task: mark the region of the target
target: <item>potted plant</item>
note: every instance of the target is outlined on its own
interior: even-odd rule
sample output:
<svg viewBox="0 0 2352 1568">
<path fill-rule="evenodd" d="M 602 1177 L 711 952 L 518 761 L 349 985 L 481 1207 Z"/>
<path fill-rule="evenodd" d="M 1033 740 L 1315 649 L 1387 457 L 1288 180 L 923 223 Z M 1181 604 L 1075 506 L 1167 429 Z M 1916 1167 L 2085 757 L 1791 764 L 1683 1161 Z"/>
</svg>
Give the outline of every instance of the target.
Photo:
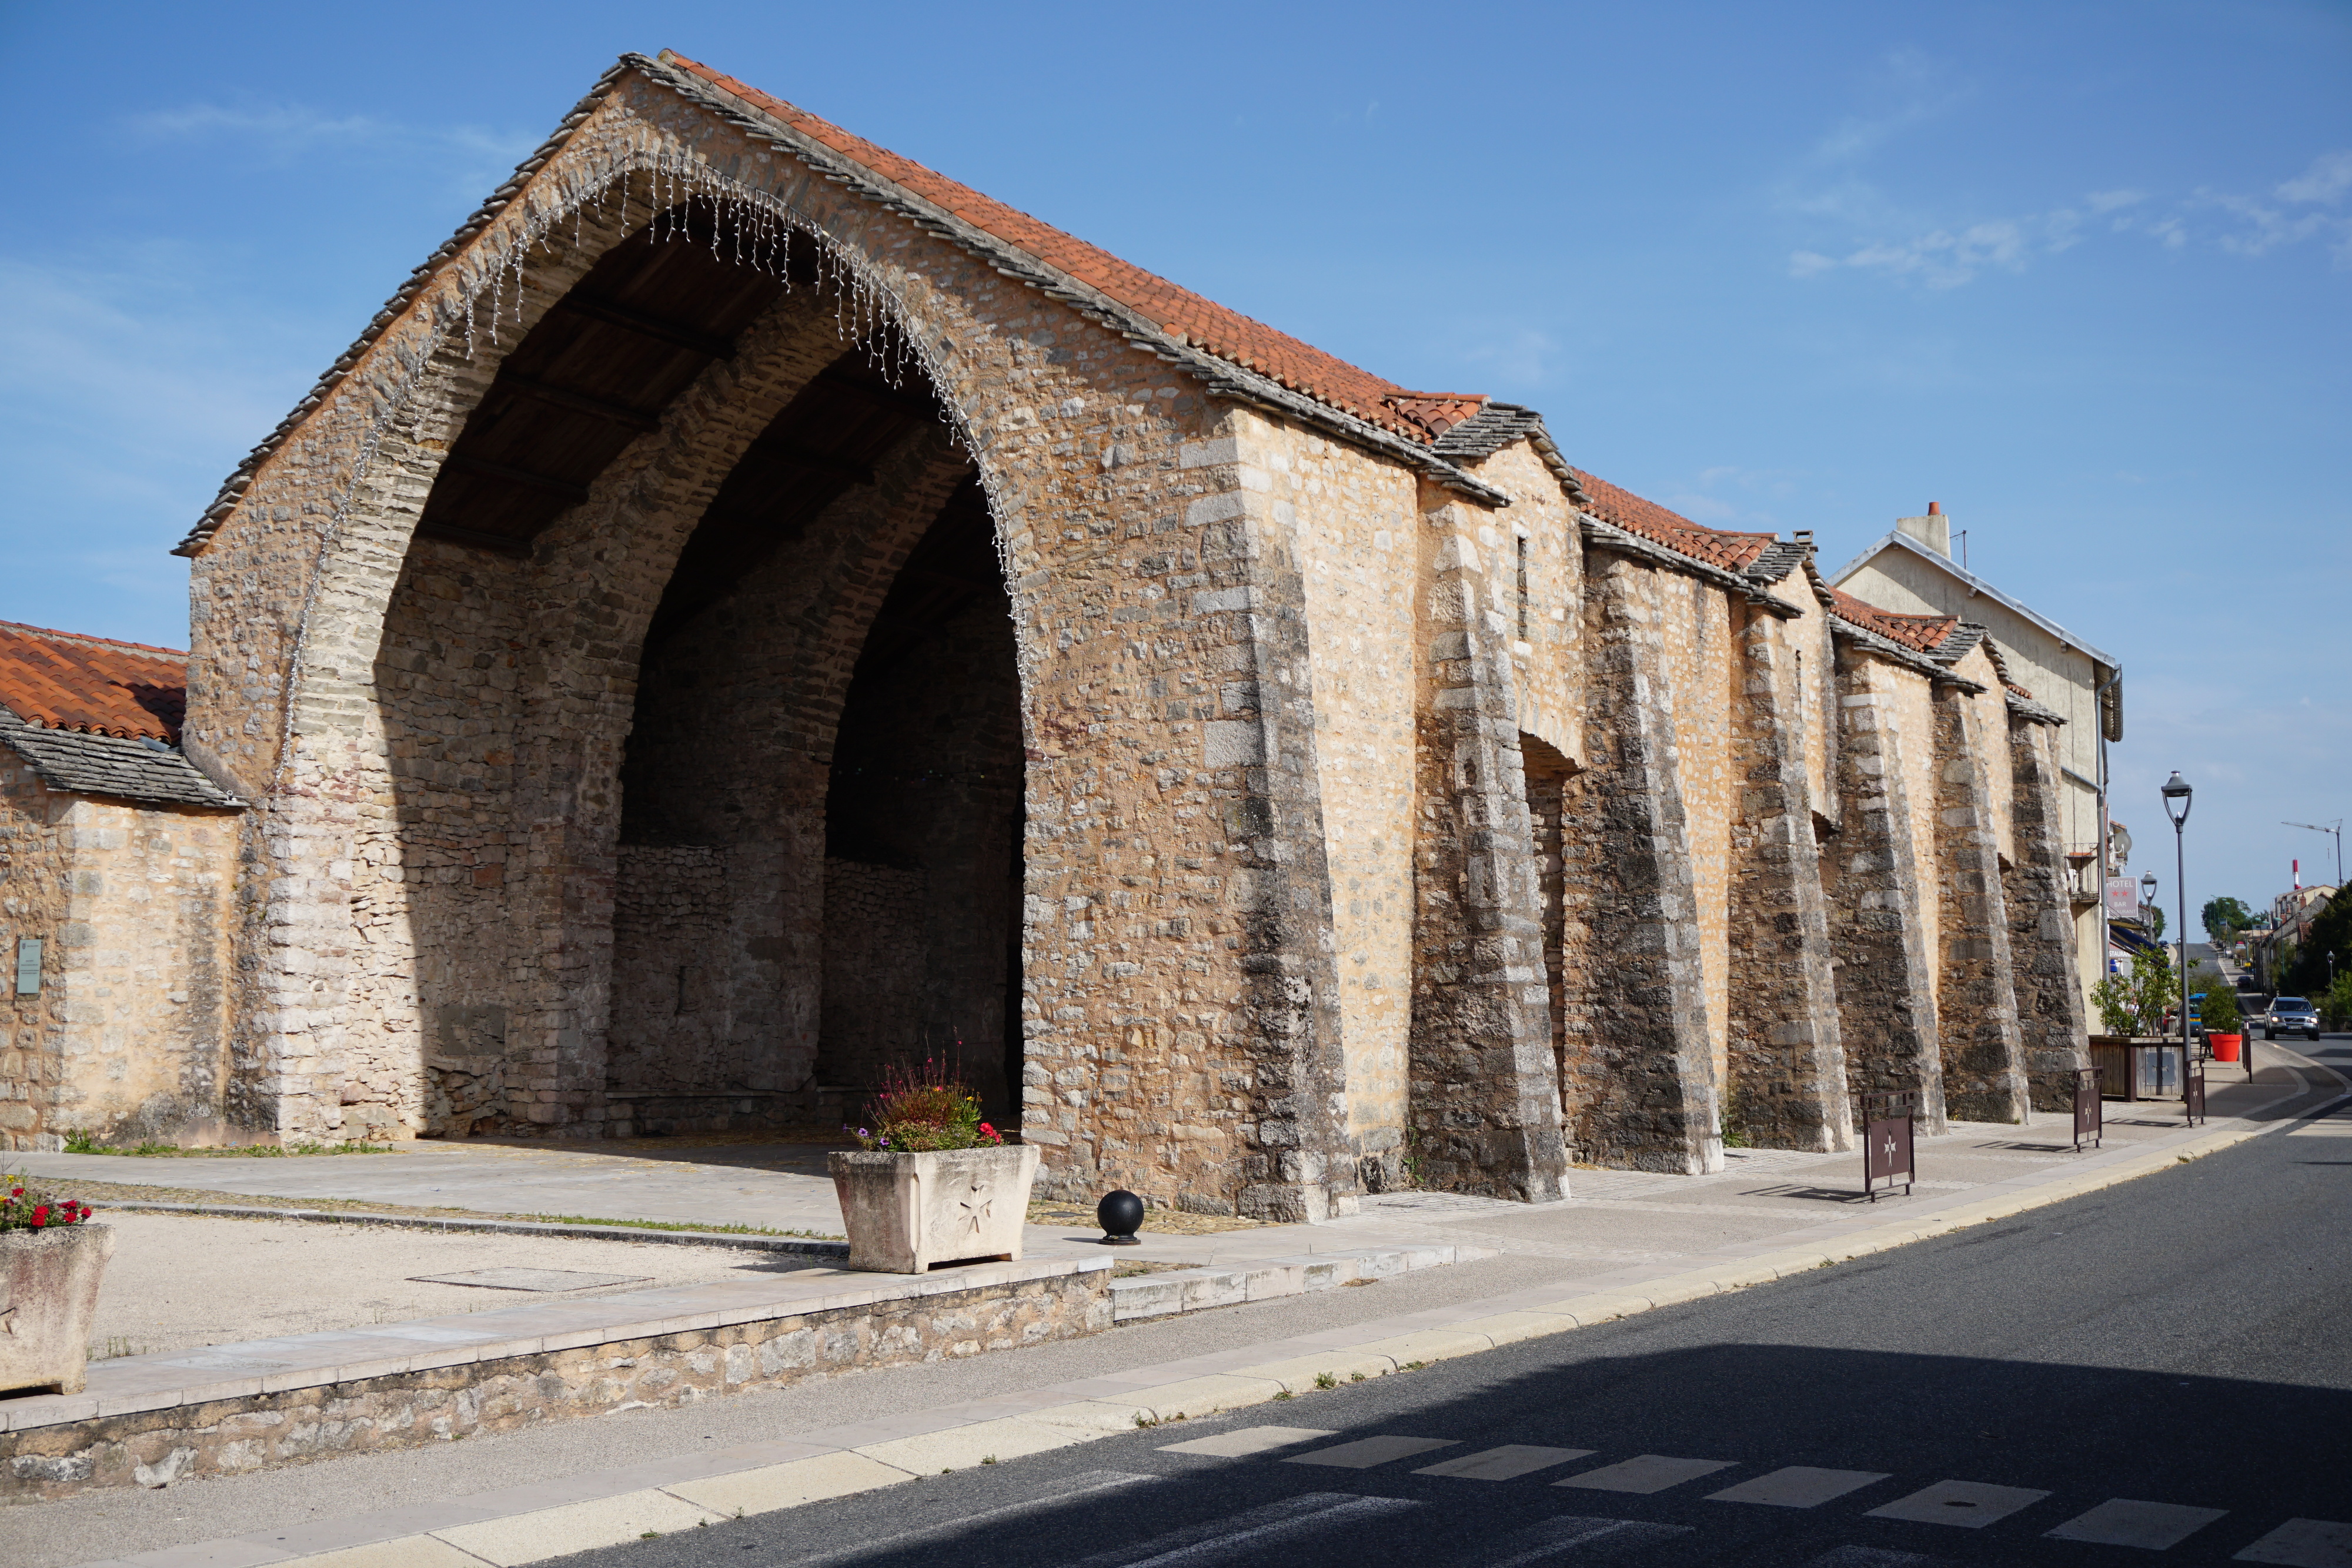
<svg viewBox="0 0 2352 1568">
<path fill-rule="evenodd" d="M 1011 1145 L 983 1118 L 976 1095 L 943 1064 L 927 1061 L 919 1074 L 898 1067 L 886 1071 L 884 1086 L 867 1110 L 868 1125 L 848 1128 L 862 1147 L 828 1155 L 850 1247 L 849 1268 L 918 1274 L 945 1262 L 1018 1260 L 1031 1186 L 1040 1158 L 1037 1147 Z"/>
<path fill-rule="evenodd" d="M 88 1224 L 90 1207 L 76 1199 L 56 1197 L 31 1188 L 26 1177 L 0 1176 L 0 1395 L 79 1392 L 84 1386 L 87 1352 L 103 1271 L 114 1248 L 115 1235 L 110 1226 Z"/>
<path fill-rule="evenodd" d="M 2242 1015 L 2235 1000 L 2234 989 L 2225 978 L 2209 988 L 2199 1006 L 2200 1019 L 2216 1060 L 2225 1062 L 2239 1061 L 2242 1040 Z"/>
</svg>

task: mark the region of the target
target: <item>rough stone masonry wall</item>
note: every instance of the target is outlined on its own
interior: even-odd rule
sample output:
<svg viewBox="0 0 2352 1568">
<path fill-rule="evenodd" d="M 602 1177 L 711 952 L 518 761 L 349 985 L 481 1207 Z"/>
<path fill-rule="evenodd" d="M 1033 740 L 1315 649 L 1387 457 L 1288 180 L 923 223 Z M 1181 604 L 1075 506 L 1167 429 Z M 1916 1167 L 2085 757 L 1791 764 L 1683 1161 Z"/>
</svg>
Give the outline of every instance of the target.
<svg viewBox="0 0 2352 1568">
<path fill-rule="evenodd" d="M 2073 922 L 2067 902 L 2062 802 L 2053 724 L 2013 714 L 2008 727 L 2009 759 L 2013 783 L 2014 857 L 2003 879 L 2024 1068 L 2034 1109 L 2054 1111 L 2069 1105 L 2074 1072 L 2088 1066 L 2088 1018 L 2075 963 Z"/>
<path fill-rule="evenodd" d="M 2028 1107 L 2000 859 L 2000 824 L 1996 815 L 1979 702 L 1958 685 L 1943 685 L 1935 689 L 1934 789 L 1939 956 L 1937 1026 L 1947 1108 L 1949 1114 L 1978 1122 L 2022 1123 Z M 1979 649 L 1972 652 L 1969 677 L 1979 680 L 1993 674 Z"/>
<path fill-rule="evenodd" d="M 1683 800 L 1698 944 L 1701 988 L 1714 1081 L 1727 1084 L 1734 822 L 1738 811 L 1735 727 L 1741 702 L 1741 672 L 1734 626 L 1740 612 L 1724 588 L 1692 576 L 1661 574 L 1659 580 L 1664 688 L 1674 711 L 1675 770 Z"/>
<path fill-rule="evenodd" d="M 337 1128 L 353 998 L 340 979 L 353 944 L 351 858 L 364 810 L 382 810 L 372 669 L 394 583 L 440 454 L 497 367 L 496 347 L 463 340 L 463 302 L 516 249 L 529 203 L 653 144 L 792 205 L 857 258 L 936 363 L 942 397 L 962 416 L 1004 538 L 1027 662 L 1030 1103 L 1024 1123 L 1074 1187 L 1128 1178 L 1138 1189 L 1279 1218 L 1318 1218 L 1346 1205 L 1357 1183 L 1344 1134 L 1332 961 L 1321 949 L 1325 878 L 1297 570 L 1229 465 L 1181 462 L 1181 444 L 1222 435 L 1198 386 L 1139 349 L 649 80 L 625 75 L 508 212 L 473 237 L 258 472 L 194 568 L 191 735 L 262 797 L 241 956 L 255 982 L 239 1005 L 245 1112 L 261 1125 L 298 1132 Z M 642 627 L 683 526 L 791 384 L 740 386 L 776 365 L 741 351 L 713 371 L 593 488 L 589 511 L 637 522 L 616 532 L 562 520 L 539 543 L 553 717 L 570 721 L 520 794 L 549 920 L 532 930 L 546 977 L 527 998 L 530 1039 L 507 1050 L 526 1081 L 508 1092 L 540 1124 L 599 1124 L 613 859 L 600 854 Z M 594 257 L 570 248 L 564 225 L 532 253 L 521 287 L 525 327 Z M 1106 1098 L 1139 1113 L 1134 1127 L 1101 1112 Z"/>
<path fill-rule="evenodd" d="M 55 1124 L 57 1100 L 68 1084 L 67 1044 L 69 1015 L 59 938 L 69 918 L 72 859 L 68 834 L 60 821 L 71 800 L 50 792 L 28 765 L 12 751 L 0 749 L 0 1146 L 14 1150 L 56 1147 L 62 1140 Z M 44 943 L 42 988 L 36 996 L 19 996 L 15 987 L 18 940 L 28 937 Z"/>
<path fill-rule="evenodd" d="M 1287 424 L 1244 415 L 1236 419 L 1241 481 L 1268 497 L 1273 524 L 1286 531 L 1299 563 L 1315 699 L 1317 758 L 1325 836 L 1349 1135 L 1366 1179 L 1379 1189 L 1398 1186 L 1407 1118 L 1407 1055 L 1412 1011 L 1413 716 L 1418 683 L 1414 633 L 1420 572 L 1416 484 L 1412 474 Z"/>
<path fill-rule="evenodd" d="M 1816 746 L 1803 653 L 1818 645 L 1824 616 L 1808 592 L 1790 595 L 1807 613 L 1790 622 L 1755 607 L 1739 612 L 1738 674 L 1741 688 L 1733 708 L 1738 791 L 1730 821 L 1732 939 L 1727 944 L 1727 1060 L 1726 1124 L 1757 1145 L 1828 1151 L 1850 1147 L 1853 1120 L 1838 1011 L 1810 772 Z"/>
<path fill-rule="evenodd" d="M 236 820 L 233 813 L 86 798 L 51 791 L 12 754 L 0 754 L 0 1148 L 53 1150 L 76 1131 L 107 1143 L 236 1141 L 222 1107 L 226 1065 L 227 915 L 236 865 Z M 41 990 L 27 997 L 16 992 L 16 943 L 25 936 L 43 941 Z"/>
<path fill-rule="evenodd" d="M 1925 921 L 1920 866 L 1933 861 L 1916 846 L 1917 817 L 1911 796 L 1926 777 L 1935 738 L 1925 724 L 1927 677 L 1850 645 L 1840 648 L 1840 827 L 1825 862 L 1832 870 L 1825 879 L 1842 1036 L 1851 1091 L 1855 1096 L 1910 1092 L 1922 1127 L 1940 1130 L 1944 1120 L 1933 975 L 1934 951 Z"/>
<path fill-rule="evenodd" d="M 1528 804 L 1511 652 L 1514 551 L 1508 528 L 1493 513 L 1424 486 L 1418 551 L 1427 586 L 1417 624 L 1427 671 L 1416 700 L 1415 961 L 1411 1076 L 1413 1166 L 1420 1185 L 1539 1202 L 1561 1196 L 1568 1156 L 1561 1132 L 1539 876 Z"/>
<path fill-rule="evenodd" d="M 620 844 L 706 848 L 727 866 L 717 938 L 704 958 L 714 1047 L 697 1082 L 671 1080 L 666 1101 L 629 1100 L 629 1124 L 682 1129 L 707 1122 L 682 1095 L 748 1092 L 767 1120 L 802 1120 L 818 1113 L 813 1082 L 824 1035 L 827 887 L 826 813 L 835 751 L 855 667 L 897 572 L 969 469 L 936 427 L 917 431 L 876 466 L 876 483 L 845 491 L 796 537 L 747 572 L 730 593 L 672 629 L 640 670 L 623 767 Z M 615 938 L 615 1010 L 659 1009 L 674 981 Z M 614 1086 L 635 1097 L 655 1085 L 640 1059 L 625 1067 L 617 1057 L 609 1071 Z M 911 1047 L 921 1014 L 919 979 L 907 994 L 911 1013 L 876 1021 Z M 1011 652 L 992 647 L 990 664 L 1012 664 Z M 994 630 L 1009 643 L 999 599 Z M 894 945 L 910 940 L 903 927 L 887 935 Z"/>
<path fill-rule="evenodd" d="M 1698 1174 L 1721 1169 L 1720 1103 L 1702 988 L 1699 923 L 1677 745 L 1679 712 L 1665 671 L 1664 620 L 1671 592 L 1656 569 L 1596 547 L 1585 560 L 1586 768 L 1567 785 L 1562 821 L 1565 1002 L 1560 1081 L 1569 1142 L 1580 1162 Z"/>
<path fill-rule="evenodd" d="M 616 1109 L 637 1110 L 636 1095 L 706 1092 L 726 1075 L 732 998 L 726 971 L 735 867 L 719 847 L 708 845 L 624 844 L 618 846 L 614 938 L 614 985 L 607 1073 Z"/>
<path fill-rule="evenodd" d="M 40 1427 L 0 1436 L 0 1505 L 61 1499 L 97 1487 L 148 1486 L 247 1474 L 351 1454 L 408 1448 L 633 1409 L 677 1407 L 727 1395 L 779 1387 L 830 1373 L 943 1360 L 1092 1334 L 1112 1326 L 1108 1271 L 1099 1271 L 906 1298 L 894 1301 L 449 1366 Z"/>
</svg>

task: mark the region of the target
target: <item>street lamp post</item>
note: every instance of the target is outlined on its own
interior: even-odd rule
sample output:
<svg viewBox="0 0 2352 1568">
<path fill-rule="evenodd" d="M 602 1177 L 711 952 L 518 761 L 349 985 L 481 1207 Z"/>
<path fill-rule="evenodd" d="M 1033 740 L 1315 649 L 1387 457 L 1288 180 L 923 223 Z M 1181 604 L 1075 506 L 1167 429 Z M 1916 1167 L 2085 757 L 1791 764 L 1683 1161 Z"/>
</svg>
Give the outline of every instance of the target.
<svg viewBox="0 0 2352 1568">
<path fill-rule="evenodd" d="M 2186 952 L 2185 825 L 2192 802 L 2192 789 L 2176 769 L 2160 789 L 2165 810 L 2176 831 L 2176 894 L 2179 915 L 2179 1019 L 2183 1052 L 2184 1095 L 2189 1061 L 2189 1011 Z"/>
</svg>

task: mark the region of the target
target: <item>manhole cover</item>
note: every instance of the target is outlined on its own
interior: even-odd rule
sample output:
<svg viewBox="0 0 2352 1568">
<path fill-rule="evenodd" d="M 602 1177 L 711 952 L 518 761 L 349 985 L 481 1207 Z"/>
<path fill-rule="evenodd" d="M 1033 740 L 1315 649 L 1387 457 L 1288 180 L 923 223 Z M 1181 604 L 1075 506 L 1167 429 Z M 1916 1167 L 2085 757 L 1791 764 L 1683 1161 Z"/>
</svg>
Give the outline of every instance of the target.
<svg viewBox="0 0 2352 1568">
<path fill-rule="evenodd" d="M 457 1272 L 435 1276 L 412 1277 L 413 1281 L 538 1292 L 558 1292 L 648 1281 L 651 1276 L 623 1276 L 560 1270 L 506 1267 Z"/>
</svg>

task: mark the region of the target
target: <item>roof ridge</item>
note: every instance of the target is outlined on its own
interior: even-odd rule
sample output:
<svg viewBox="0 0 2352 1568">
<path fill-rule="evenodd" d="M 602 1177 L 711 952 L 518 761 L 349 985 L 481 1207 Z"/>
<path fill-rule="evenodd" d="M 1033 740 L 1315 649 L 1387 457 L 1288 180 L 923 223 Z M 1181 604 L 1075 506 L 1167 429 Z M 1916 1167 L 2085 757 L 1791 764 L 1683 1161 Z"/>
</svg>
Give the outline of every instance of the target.
<svg viewBox="0 0 2352 1568">
<path fill-rule="evenodd" d="M 1402 385 L 1185 287 L 806 110 L 673 50 L 662 50 L 654 62 L 684 73 L 773 118 L 833 153 L 939 207 L 995 240 L 1134 310 L 1177 341 L 1262 376 L 1290 391 L 1426 446 L 1457 420 L 1434 426 L 1391 404 L 1398 399 L 1458 403 L 1485 402 L 1483 395 L 1420 392 Z"/>
</svg>

